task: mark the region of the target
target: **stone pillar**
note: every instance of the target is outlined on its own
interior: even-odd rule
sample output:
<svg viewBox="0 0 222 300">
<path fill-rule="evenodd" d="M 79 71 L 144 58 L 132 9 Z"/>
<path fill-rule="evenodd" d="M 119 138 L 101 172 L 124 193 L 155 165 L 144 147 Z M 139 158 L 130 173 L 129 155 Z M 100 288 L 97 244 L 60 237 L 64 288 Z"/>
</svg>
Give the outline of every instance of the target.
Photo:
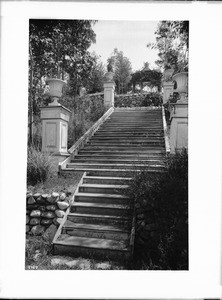
<svg viewBox="0 0 222 300">
<path fill-rule="evenodd" d="M 183 147 L 188 148 L 188 103 L 186 102 L 180 103 L 176 102 L 178 103 L 172 104 L 171 118 L 170 133 L 170 145 L 171 153 L 175 153 L 176 148 L 177 149 L 179 150 L 183 148 Z"/>
<path fill-rule="evenodd" d="M 171 94 L 173 95 L 174 87 L 174 82 L 172 81 L 164 81 L 163 84 L 163 104 L 164 104 L 168 101 Z"/>
<path fill-rule="evenodd" d="M 110 81 L 108 82 L 104 82 L 104 106 L 107 108 L 113 107 L 114 105 L 114 95 L 115 87 L 115 83 L 114 81 Z"/>
<path fill-rule="evenodd" d="M 47 152 L 52 155 L 60 157 L 59 161 L 62 161 L 64 158 L 64 156 L 69 156 L 67 149 L 68 128 L 68 124 L 71 112 L 68 109 L 61 105 L 50 105 L 45 107 L 41 107 L 42 134 L 42 151 Z"/>
</svg>

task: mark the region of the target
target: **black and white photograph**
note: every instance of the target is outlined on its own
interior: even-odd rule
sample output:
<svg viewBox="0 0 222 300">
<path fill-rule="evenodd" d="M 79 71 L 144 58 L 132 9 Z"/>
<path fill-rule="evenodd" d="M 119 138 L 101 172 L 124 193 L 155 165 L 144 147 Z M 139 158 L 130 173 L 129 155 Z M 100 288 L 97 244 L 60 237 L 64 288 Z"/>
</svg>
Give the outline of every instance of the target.
<svg viewBox="0 0 222 300">
<path fill-rule="evenodd" d="M 188 75 L 189 21 L 161 21 L 157 22 L 123 21 L 30 19 L 29 26 L 29 122 L 27 176 L 26 269 L 33 269 L 165 270 L 188 270 Z"/>
<path fill-rule="evenodd" d="M 183 1 L 127 3 L 66 1 L 3 1 L 1 5 L 1 130 L 0 139 L 1 151 L 0 250 L 0 297 L 40 298 L 117 299 L 219 299 L 221 295 L 221 245 L 221 175 L 221 139 L 222 135 L 220 89 L 222 62 L 220 58 L 222 43 L 220 36 L 222 28 L 221 13 L 222 6 L 205 1 Z"/>
</svg>

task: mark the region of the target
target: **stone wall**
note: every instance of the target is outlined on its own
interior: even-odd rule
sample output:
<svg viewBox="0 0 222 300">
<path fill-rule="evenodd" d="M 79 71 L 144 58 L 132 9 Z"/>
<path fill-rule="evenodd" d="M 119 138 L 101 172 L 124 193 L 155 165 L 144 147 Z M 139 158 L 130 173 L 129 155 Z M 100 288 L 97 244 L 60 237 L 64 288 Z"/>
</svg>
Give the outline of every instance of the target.
<svg viewBox="0 0 222 300">
<path fill-rule="evenodd" d="M 114 104 L 115 102 L 115 107 L 141 107 L 156 106 L 160 106 L 162 103 L 162 98 L 161 94 L 157 93 L 136 93 L 134 94 L 129 94 L 115 95 Z"/>
<path fill-rule="evenodd" d="M 64 193 L 58 193 L 54 192 L 50 194 L 43 194 L 37 193 L 33 194 L 27 191 L 26 200 L 26 233 L 32 235 L 38 235 L 47 234 L 47 233 L 53 237 L 55 234 L 64 216 L 66 211 L 70 207 L 71 198 Z"/>
</svg>

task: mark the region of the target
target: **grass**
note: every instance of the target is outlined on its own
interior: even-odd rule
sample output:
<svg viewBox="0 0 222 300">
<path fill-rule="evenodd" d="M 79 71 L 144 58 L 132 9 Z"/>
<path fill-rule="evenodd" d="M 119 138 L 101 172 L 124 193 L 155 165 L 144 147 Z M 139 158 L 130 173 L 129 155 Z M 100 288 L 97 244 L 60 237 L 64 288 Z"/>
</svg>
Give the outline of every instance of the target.
<svg viewBox="0 0 222 300">
<path fill-rule="evenodd" d="M 26 252 L 25 269 L 28 270 L 83 270 L 81 264 L 89 266 L 89 270 L 98 270 L 96 264 L 101 263 L 109 263 L 111 270 L 121 270 L 122 267 L 112 262 L 106 261 L 100 261 L 92 259 L 86 259 L 81 257 L 75 258 L 67 256 L 54 256 L 52 252 L 52 246 L 50 242 L 41 236 L 28 236 L 26 240 Z M 75 265 L 71 267 L 65 264 L 52 265 L 51 261 L 56 258 L 59 258 L 68 262 L 70 262 L 74 260 L 78 262 Z"/>
<path fill-rule="evenodd" d="M 60 177 L 56 174 L 53 175 L 44 182 L 45 183 L 40 182 L 33 186 L 28 184 L 27 189 L 28 191 L 34 193 L 38 192 L 39 193 L 45 193 L 60 192 L 64 192 L 69 195 L 73 194 L 83 174 L 82 172 L 75 172 L 72 177 Z"/>
</svg>

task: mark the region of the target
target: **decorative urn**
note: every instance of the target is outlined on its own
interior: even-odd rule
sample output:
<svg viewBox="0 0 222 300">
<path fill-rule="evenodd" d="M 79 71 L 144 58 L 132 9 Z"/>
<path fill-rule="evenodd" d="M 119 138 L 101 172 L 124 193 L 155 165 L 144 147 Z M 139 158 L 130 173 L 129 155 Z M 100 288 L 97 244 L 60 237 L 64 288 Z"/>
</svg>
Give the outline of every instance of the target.
<svg viewBox="0 0 222 300">
<path fill-rule="evenodd" d="M 47 80 L 46 78 L 46 83 L 49 87 L 49 95 L 52 97 L 53 101 L 53 102 L 48 105 L 59 105 L 58 100 L 62 95 L 62 91 L 64 86 L 66 83 L 66 82 L 60 79 L 54 78 L 48 78 Z"/>
<path fill-rule="evenodd" d="M 175 91 L 179 93 L 182 99 L 178 100 L 178 103 L 183 102 L 187 102 L 186 96 L 188 93 L 188 72 L 181 72 L 176 74 L 172 77 L 176 82 L 177 87 Z"/>
</svg>

